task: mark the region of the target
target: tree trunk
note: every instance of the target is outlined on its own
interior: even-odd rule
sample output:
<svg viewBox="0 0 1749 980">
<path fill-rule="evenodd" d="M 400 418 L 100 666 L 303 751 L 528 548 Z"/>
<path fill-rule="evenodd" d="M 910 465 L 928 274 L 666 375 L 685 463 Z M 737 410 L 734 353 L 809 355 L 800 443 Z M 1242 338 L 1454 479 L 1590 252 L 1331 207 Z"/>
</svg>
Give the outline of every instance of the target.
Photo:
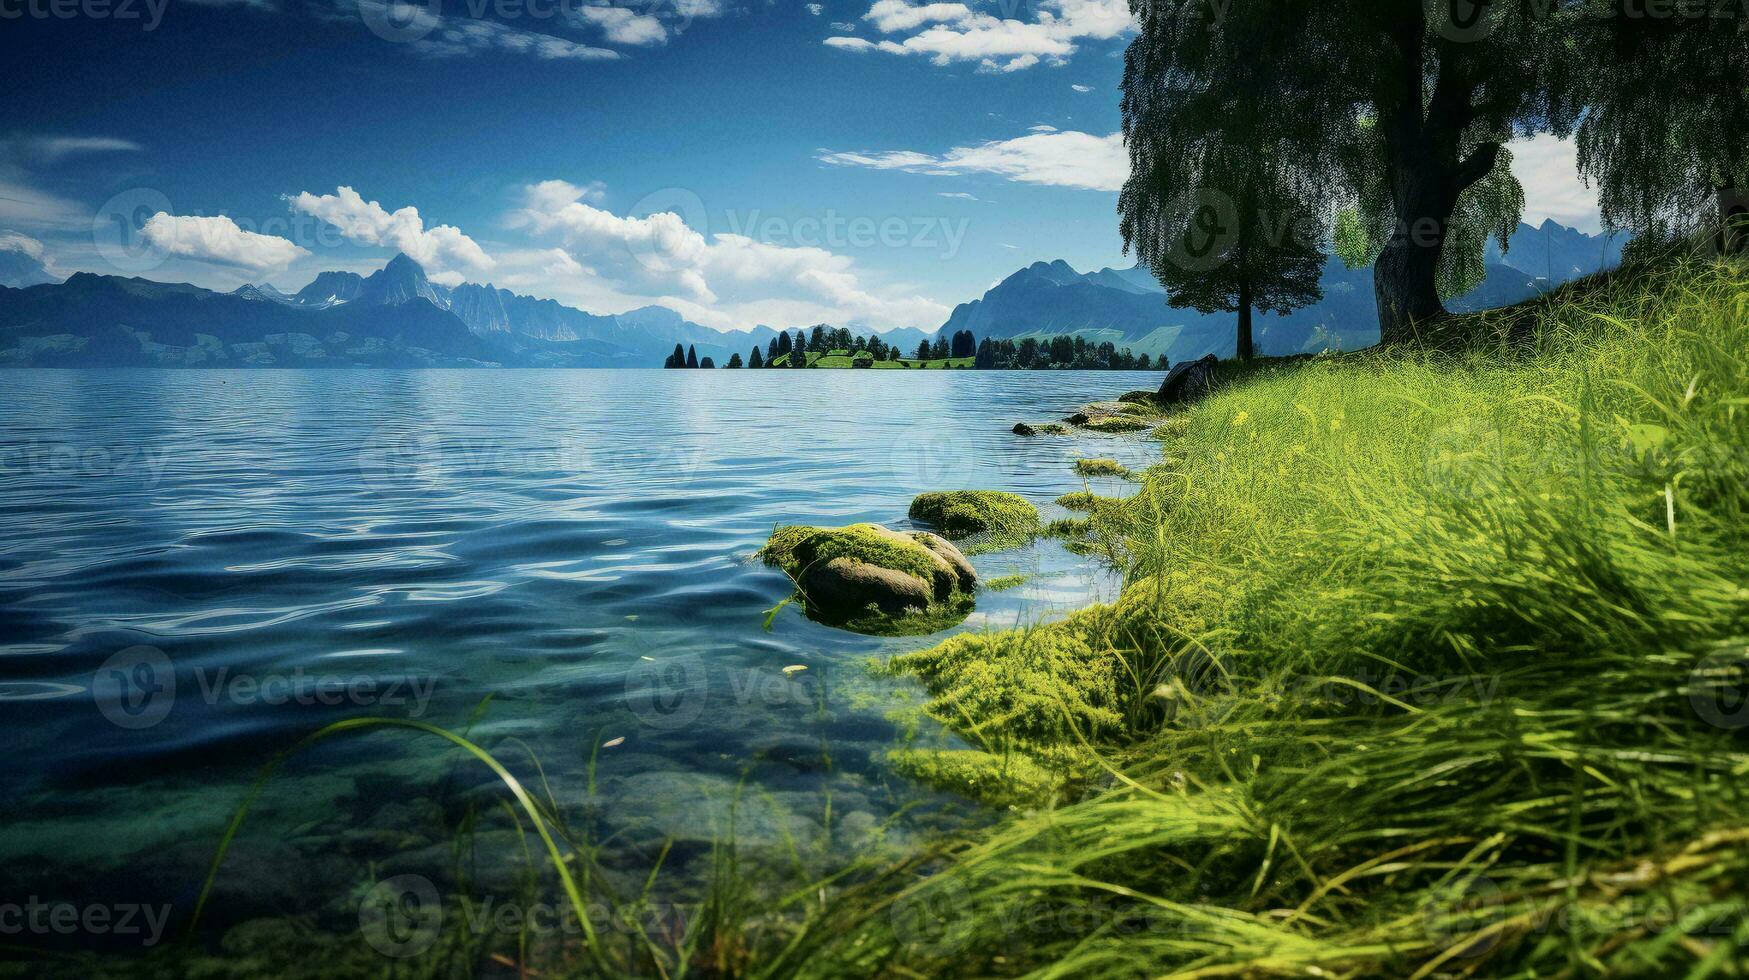
<svg viewBox="0 0 1749 980">
<path fill-rule="evenodd" d="M 1240 283 L 1238 302 L 1237 338 L 1236 357 L 1241 362 L 1248 362 L 1253 359 L 1254 353 L 1252 324 L 1253 320 L 1252 300 L 1253 292 L 1249 277 L 1243 277 Z"/>
<path fill-rule="evenodd" d="M 1421 160 L 1398 169 L 1392 181 L 1397 226 L 1375 264 L 1375 287 L 1382 345 L 1412 342 L 1419 326 L 1448 315 L 1438 292 L 1438 275 L 1441 253 L 1457 198 L 1452 179 L 1434 162 Z"/>
<path fill-rule="evenodd" d="M 1717 189 L 1717 198 L 1720 221 L 1719 246 L 1721 253 L 1729 255 L 1741 254 L 1749 250 L 1749 193 L 1733 186 L 1725 186 Z"/>
</svg>

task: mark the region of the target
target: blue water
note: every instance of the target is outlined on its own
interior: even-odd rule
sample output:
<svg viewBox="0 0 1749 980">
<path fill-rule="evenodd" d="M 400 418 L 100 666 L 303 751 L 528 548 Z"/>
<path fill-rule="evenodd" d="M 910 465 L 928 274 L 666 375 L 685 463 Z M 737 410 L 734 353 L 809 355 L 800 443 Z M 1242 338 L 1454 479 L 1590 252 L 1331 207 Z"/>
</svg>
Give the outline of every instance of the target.
<svg viewBox="0 0 1749 980">
<path fill-rule="evenodd" d="M 1078 454 L 1148 462 L 1153 442 L 1100 436 L 1016 438 L 1012 423 L 1056 419 L 1086 402 L 1157 383 L 1157 376 L 1107 373 L 511 371 L 335 372 L 3 371 L 0 383 L 0 709 L 5 715 L 0 852 L 15 886 L 68 896 L 126 893 L 187 907 L 225 823 L 257 769 L 308 732 L 348 716 L 410 717 L 470 733 L 567 812 L 583 812 L 629 870 L 677 840 L 668 874 L 684 877 L 734 815 L 744 844 L 832 856 L 906 847 L 973 809 L 894 777 L 881 755 L 908 740 L 953 744 L 930 724 L 914 724 L 915 687 L 868 673 L 866 661 L 938 640 L 866 638 L 811 623 L 785 608 L 766 630 L 765 613 L 791 592 L 786 578 L 749 560 L 775 524 L 874 521 L 900 526 L 915 493 L 956 487 L 1013 489 L 1042 505 L 1083 483 L 1070 469 Z M 221 898 L 238 915 L 319 906 L 369 878 L 367 868 L 443 865 L 457 820 L 471 807 L 496 810 L 503 791 L 489 773 L 428 736 L 381 732 L 335 740 L 294 758 L 263 794 L 222 877 Z M 1048 619 L 1117 591 L 1110 571 L 1046 543 L 974 559 L 983 576 L 1031 575 L 1024 587 L 982 595 L 963 629 L 998 628 Z"/>
</svg>

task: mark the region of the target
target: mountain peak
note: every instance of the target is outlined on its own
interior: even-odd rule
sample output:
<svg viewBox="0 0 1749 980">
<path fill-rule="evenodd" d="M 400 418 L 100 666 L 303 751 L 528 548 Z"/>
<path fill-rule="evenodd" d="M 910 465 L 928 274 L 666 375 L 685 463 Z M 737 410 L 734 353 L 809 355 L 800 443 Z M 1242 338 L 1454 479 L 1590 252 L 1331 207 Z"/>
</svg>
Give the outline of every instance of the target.
<svg viewBox="0 0 1749 980">
<path fill-rule="evenodd" d="M 382 273 L 402 275 L 411 274 L 425 279 L 426 273 L 422 266 L 403 252 L 399 252 L 383 267 Z"/>
<path fill-rule="evenodd" d="M 1026 271 L 1046 278 L 1054 282 L 1065 283 L 1081 278 L 1080 274 L 1064 260 L 1058 259 L 1050 262 L 1038 261 L 1028 267 Z"/>
</svg>

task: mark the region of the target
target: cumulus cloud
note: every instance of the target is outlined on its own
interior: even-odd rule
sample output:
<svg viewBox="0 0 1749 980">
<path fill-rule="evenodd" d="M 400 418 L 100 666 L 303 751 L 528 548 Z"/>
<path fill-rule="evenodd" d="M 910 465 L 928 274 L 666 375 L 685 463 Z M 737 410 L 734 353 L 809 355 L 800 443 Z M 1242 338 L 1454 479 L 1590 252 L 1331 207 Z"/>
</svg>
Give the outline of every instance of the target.
<svg viewBox="0 0 1749 980">
<path fill-rule="evenodd" d="M 1026 183 L 1104 191 L 1119 191 L 1130 170 L 1120 132 L 1103 137 L 1076 131 L 1058 131 L 1048 127 L 1037 127 L 1028 135 L 1012 139 L 954 148 L 939 156 L 914 151 L 848 152 L 822 151 L 817 158 L 828 164 L 944 176 L 987 173 Z"/>
<path fill-rule="evenodd" d="M 458 58 L 493 53 L 525 56 L 541 60 L 600 61 L 620 58 L 615 50 L 581 44 L 562 37 L 519 29 L 493 20 L 442 15 L 437 4 L 410 3 L 405 0 L 356 0 L 355 12 L 342 2 L 342 6 L 326 17 L 331 20 L 349 21 L 355 16 L 376 31 L 391 29 L 397 39 L 406 39 L 406 49 L 429 58 Z M 616 17 L 615 28 L 637 35 L 637 29 Z"/>
<path fill-rule="evenodd" d="M 33 238 L 14 232 L 0 230 L 0 286 L 19 288 L 35 285 L 59 282 L 62 277 L 56 273 L 42 243 Z"/>
<path fill-rule="evenodd" d="M 815 17 L 819 17 L 823 14 L 824 6 L 819 3 L 809 3 L 804 6 L 809 14 Z"/>
<path fill-rule="evenodd" d="M 255 272 L 281 271 L 299 258 L 309 255 L 307 250 L 284 238 L 244 230 L 227 216 L 177 216 L 158 211 L 141 229 L 142 236 L 148 244 L 170 256 L 239 268 Z"/>
<path fill-rule="evenodd" d="M 1597 189 L 1587 187 L 1578 175 L 1576 147 L 1573 141 L 1560 139 L 1550 134 L 1541 134 L 1532 138 L 1513 142 L 1508 146 L 1513 155 L 1512 171 L 1524 187 L 1526 202 L 1524 221 L 1534 225 L 1550 218 L 1562 224 L 1590 233 L 1597 233 L 1602 229 Z"/>
<path fill-rule="evenodd" d="M 619 215 L 590 203 L 589 188 L 554 179 L 526 187 L 522 206 L 510 215 L 510 226 L 555 243 L 557 248 L 518 254 L 519 263 L 540 266 L 547 275 L 586 281 L 552 284 L 573 291 L 590 290 L 655 300 L 701 322 L 742 328 L 757 323 L 806 323 L 826 320 L 882 327 L 936 325 L 947 315 L 947 307 L 927 298 L 882 291 L 865 283 L 853 260 L 822 247 L 772 244 L 740 233 L 723 232 L 706 236 L 673 211 L 659 211 L 646 215 Z"/>
<path fill-rule="evenodd" d="M 576 9 L 576 14 L 580 19 L 601 29 L 605 40 L 611 43 L 632 46 L 644 46 L 662 44 L 667 40 L 668 30 L 658 17 L 646 14 L 640 14 L 628 8 L 611 6 L 583 6 Z"/>
<path fill-rule="evenodd" d="M 1034 20 L 999 17 L 960 2 L 913 3 L 908 0 L 877 0 L 862 18 L 882 34 L 896 36 L 874 41 L 846 36 L 827 37 L 824 44 L 847 51 L 927 56 L 938 65 L 977 61 L 981 70 L 999 72 L 1025 70 L 1043 62 L 1057 66 L 1066 63 L 1084 40 L 1109 40 L 1135 30 L 1126 0 L 1039 0 Z"/>
<path fill-rule="evenodd" d="M 453 226 L 441 225 L 427 228 L 417 209 L 411 206 L 403 207 L 391 213 L 376 201 L 367 201 L 351 187 L 342 186 L 332 195 L 316 195 L 305 192 L 287 199 L 294 209 L 311 215 L 333 226 L 353 243 L 395 248 L 421 264 L 435 278 L 446 274 L 482 275 L 494 268 L 495 262 L 475 241 Z"/>
</svg>

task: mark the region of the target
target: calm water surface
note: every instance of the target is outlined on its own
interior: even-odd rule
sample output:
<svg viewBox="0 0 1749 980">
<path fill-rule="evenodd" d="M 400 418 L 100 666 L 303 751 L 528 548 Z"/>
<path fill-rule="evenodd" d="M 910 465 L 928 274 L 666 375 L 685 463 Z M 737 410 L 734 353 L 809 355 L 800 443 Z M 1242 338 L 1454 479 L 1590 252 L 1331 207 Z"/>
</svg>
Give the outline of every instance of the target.
<svg viewBox="0 0 1749 980">
<path fill-rule="evenodd" d="M 866 662 L 940 639 L 878 640 L 828 629 L 784 609 L 766 630 L 765 613 L 791 592 L 786 578 L 749 560 L 775 524 L 875 521 L 901 527 L 915 493 L 957 487 L 1014 489 L 1058 517 L 1051 499 L 1083 484 L 1070 470 L 1077 455 L 1115 456 L 1137 466 L 1155 455 L 1148 439 L 1013 437 L 1013 422 L 1055 419 L 1087 401 L 1157 384 L 1157 376 L 1107 373 L 511 371 L 333 372 L 7 371 L 0 382 L 0 709 L 6 718 L 0 851 L 11 890 L 69 898 L 150 899 L 188 909 L 222 827 L 260 766 L 308 732 L 348 716 L 409 717 L 468 732 L 591 827 L 629 871 L 675 840 L 666 874 L 683 879 L 734 817 L 743 844 L 825 856 L 903 848 L 972 810 L 890 774 L 881 756 L 907 741 L 953 744 L 932 726 L 906 721 L 914 687 L 867 673 Z M 491 775 L 428 736 L 379 732 L 328 743 L 292 759 L 251 815 L 221 882 L 221 915 L 283 914 L 333 901 L 385 869 L 442 875 L 460 816 L 503 797 Z M 1024 587 L 982 595 L 965 629 L 999 628 L 1056 617 L 1117 590 L 1110 574 L 1051 544 L 974 559 L 983 576 L 1031 575 Z"/>
</svg>

